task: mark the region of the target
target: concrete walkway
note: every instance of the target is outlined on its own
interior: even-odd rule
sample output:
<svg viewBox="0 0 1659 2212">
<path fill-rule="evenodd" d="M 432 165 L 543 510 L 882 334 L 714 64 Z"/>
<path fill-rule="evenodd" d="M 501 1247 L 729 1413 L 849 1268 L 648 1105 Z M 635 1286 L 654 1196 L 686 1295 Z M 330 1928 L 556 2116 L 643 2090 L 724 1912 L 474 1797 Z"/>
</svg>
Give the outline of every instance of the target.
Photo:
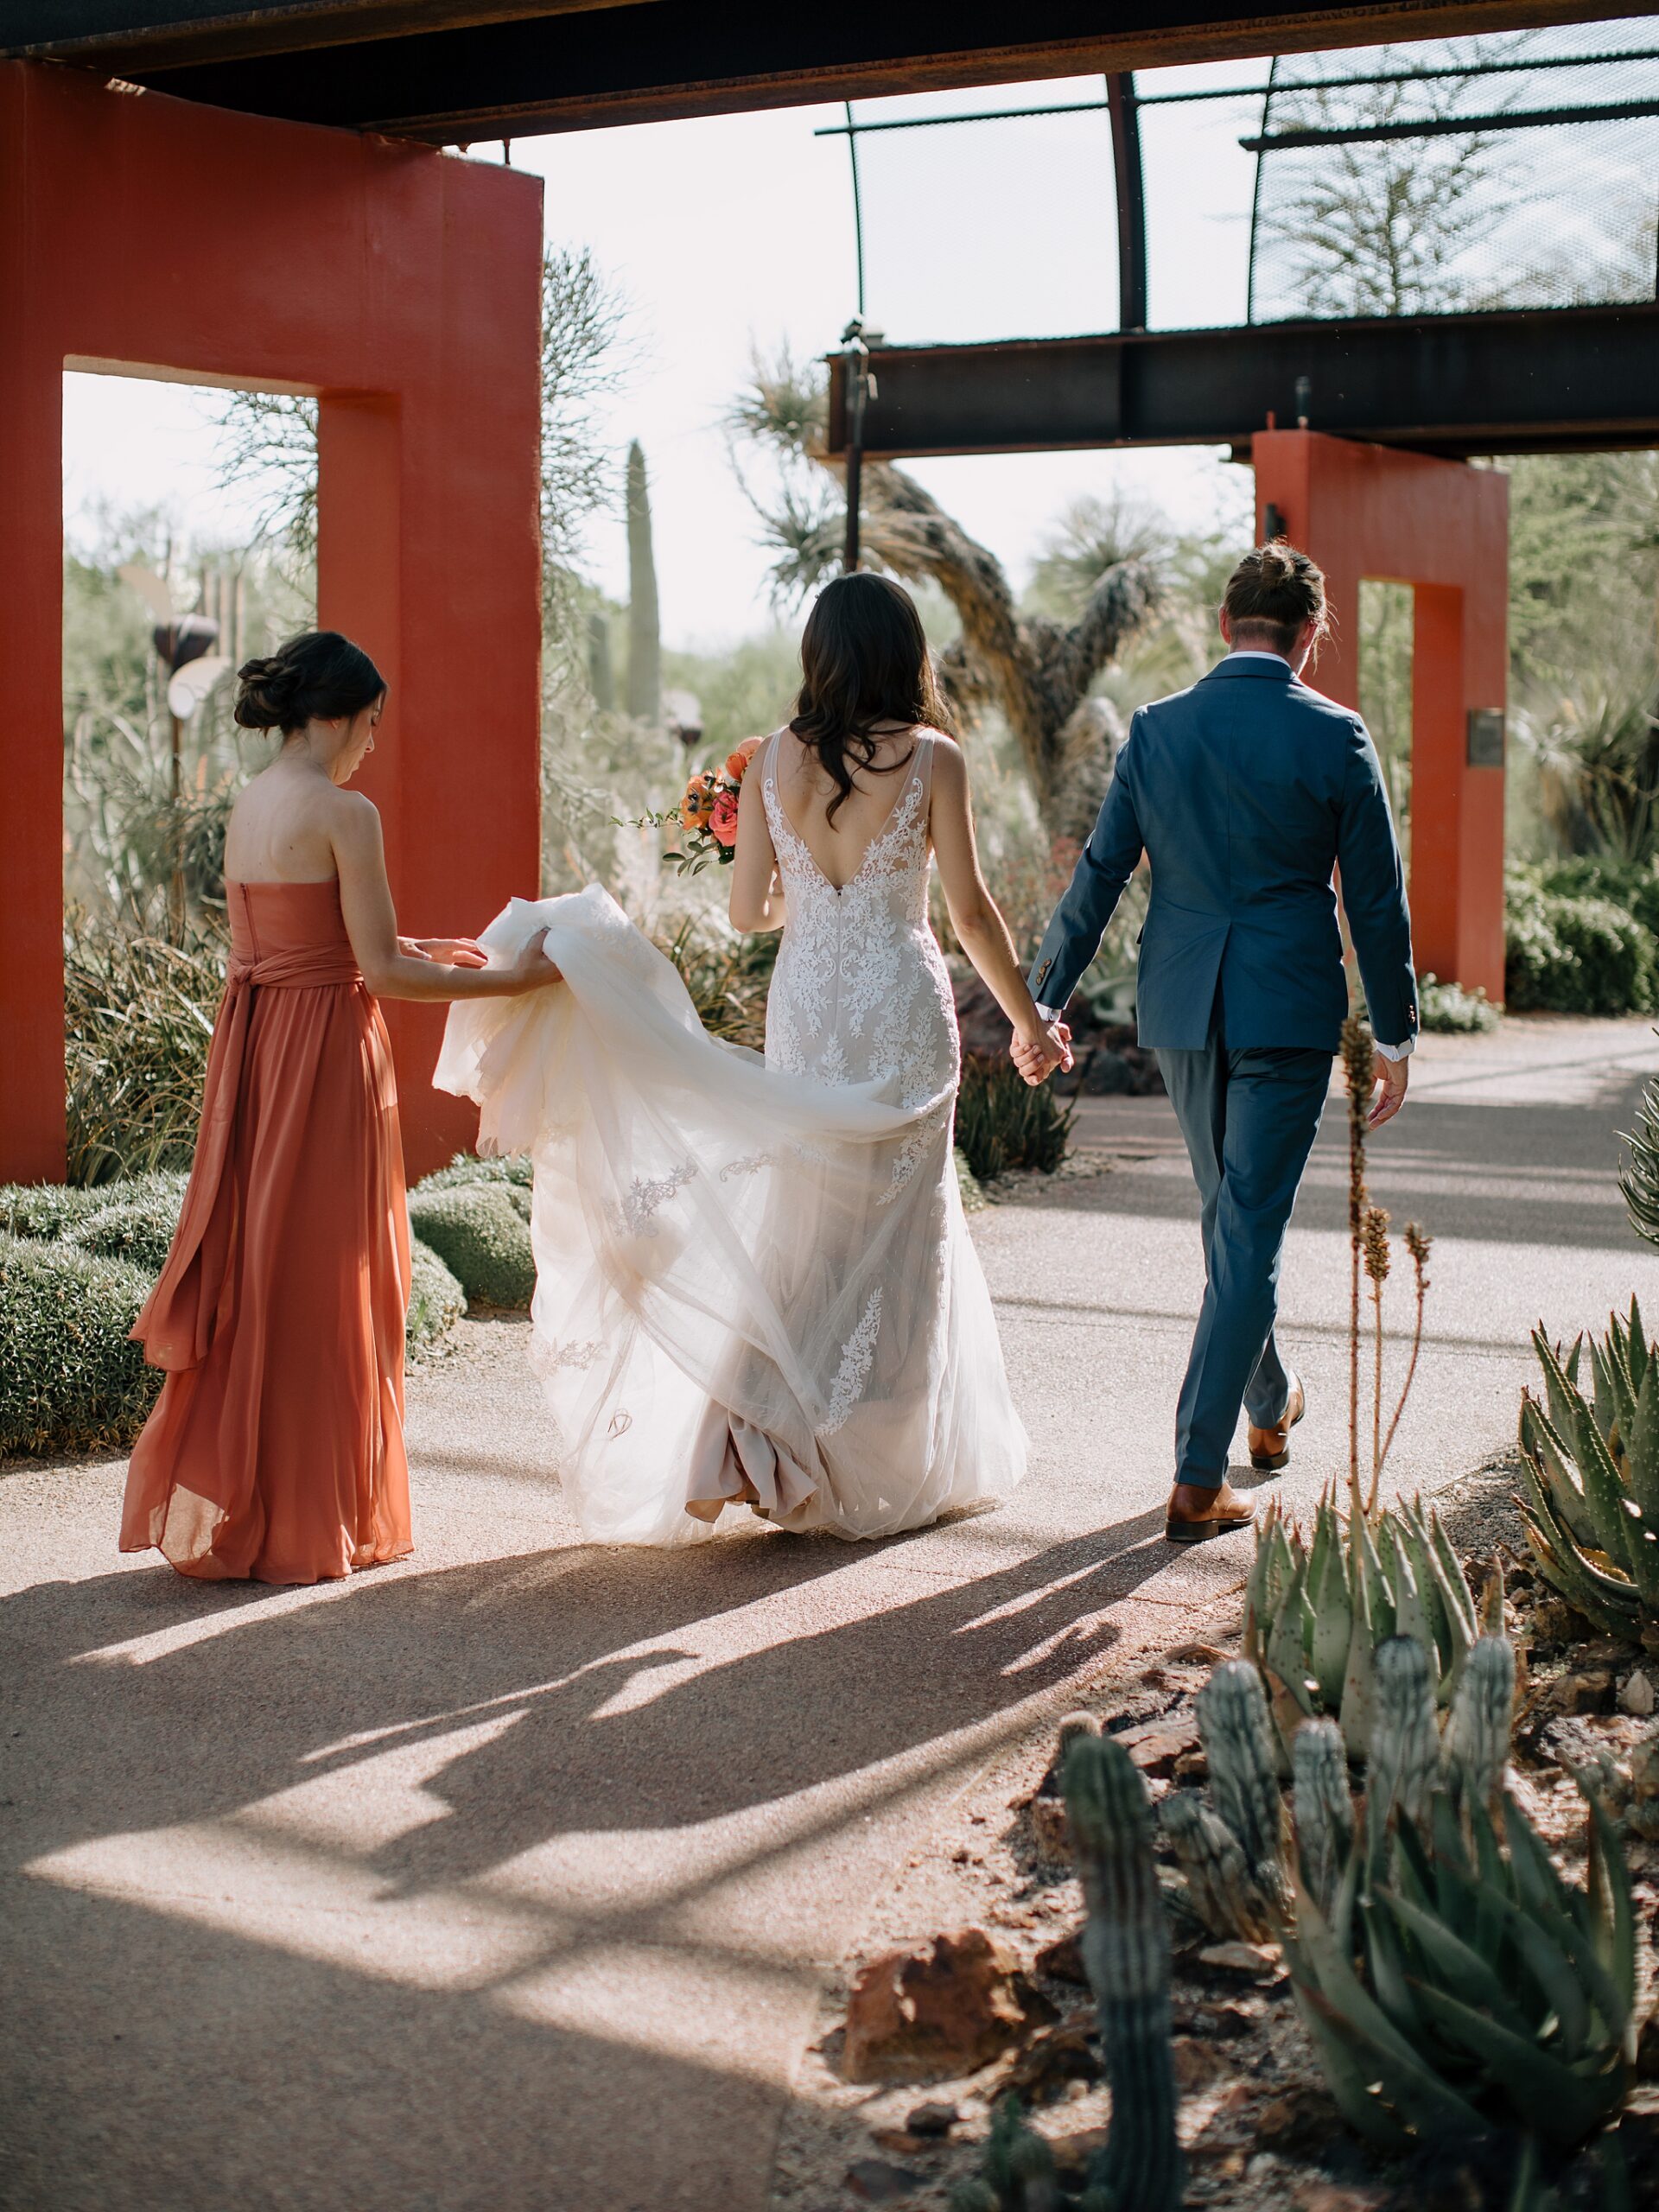
<svg viewBox="0 0 1659 2212">
<path fill-rule="evenodd" d="M 1077 1132 L 1110 1170 L 1029 1192 L 976 1219 L 1035 1456 L 1030 1482 L 1002 1510 L 879 1547 L 754 1534 L 680 1556 L 593 1550 L 576 1541 L 552 1485 L 520 1325 L 467 1325 L 463 1350 L 412 1383 L 417 1555 L 349 1585 L 299 1592 L 197 1586 L 113 1550 L 120 1465 L 15 1470 L 0 1479 L 0 1709 L 5 1758 L 0 1789 L 0 2205 L 37 2212 L 658 2212 L 668 2205 L 764 2212 L 778 2126 L 825 1972 L 858 1941 L 877 1894 L 991 1755 L 1071 1700 L 1079 1681 L 1134 1643 L 1168 1643 L 1249 1562 L 1243 1542 L 1172 1559 L 1160 1538 L 1173 1402 L 1200 1280 L 1191 1181 L 1163 1102 L 1089 1102 Z M 1373 1198 L 1437 1236 L 1426 1364 L 1395 1453 L 1401 1479 L 1433 1488 L 1508 1442 L 1534 1318 L 1571 1332 L 1644 1287 L 1659 1322 L 1659 1268 L 1624 1226 L 1613 1146 L 1659 1053 L 1647 1026 L 1532 1020 L 1488 1039 L 1427 1039 L 1405 1116 L 1376 1145 Z M 1304 1503 L 1344 1464 L 1345 1177 L 1336 1102 L 1287 1261 L 1285 1343 L 1313 1397 L 1285 1492 Z"/>
</svg>

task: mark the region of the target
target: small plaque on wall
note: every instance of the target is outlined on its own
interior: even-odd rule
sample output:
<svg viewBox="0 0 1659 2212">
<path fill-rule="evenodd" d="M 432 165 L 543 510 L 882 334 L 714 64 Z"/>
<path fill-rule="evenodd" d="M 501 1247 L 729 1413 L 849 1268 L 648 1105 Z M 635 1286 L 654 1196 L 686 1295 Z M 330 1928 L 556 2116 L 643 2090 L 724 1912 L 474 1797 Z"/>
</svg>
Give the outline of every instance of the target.
<svg viewBox="0 0 1659 2212">
<path fill-rule="evenodd" d="M 1505 762 L 1505 715 L 1502 709 L 1474 709 L 1468 711 L 1466 760 L 1468 766 L 1502 768 Z"/>
</svg>

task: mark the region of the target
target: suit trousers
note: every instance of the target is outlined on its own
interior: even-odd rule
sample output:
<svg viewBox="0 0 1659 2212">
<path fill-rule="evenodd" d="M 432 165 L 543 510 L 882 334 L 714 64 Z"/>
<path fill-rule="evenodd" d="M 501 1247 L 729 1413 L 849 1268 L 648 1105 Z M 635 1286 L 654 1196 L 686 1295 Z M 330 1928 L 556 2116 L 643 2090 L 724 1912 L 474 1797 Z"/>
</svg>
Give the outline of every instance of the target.
<svg viewBox="0 0 1659 2212">
<path fill-rule="evenodd" d="M 1283 1244 L 1304 1169 L 1319 1128 L 1330 1084 L 1333 1054 L 1322 1050 L 1227 1046 L 1217 1001 L 1208 1041 L 1201 1050 L 1158 1049 L 1157 1058 L 1185 1139 L 1202 1200 L 1201 1227 L 1207 1283 L 1176 1414 L 1176 1481 L 1216 1488 L 1223 1482 L 1242 1406 L 1255 1426 L 1269 1426 L 1284 1416 L 1291 1379 L 1277 1351 L 1274 1331 Z"/>
</svg>

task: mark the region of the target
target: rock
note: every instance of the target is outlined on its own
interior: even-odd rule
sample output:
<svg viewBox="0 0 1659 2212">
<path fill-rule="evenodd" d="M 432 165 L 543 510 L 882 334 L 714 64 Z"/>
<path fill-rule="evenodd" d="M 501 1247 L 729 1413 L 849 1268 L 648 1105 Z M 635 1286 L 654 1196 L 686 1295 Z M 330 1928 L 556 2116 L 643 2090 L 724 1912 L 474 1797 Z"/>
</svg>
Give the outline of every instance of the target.
<svg viewBox="0 0 1659 2212">
<path fill-rule="evenodd" d="M 1330 2098 L 1324 2092 L 1297 2085 L 1262 2107 L 1256 2117 L 1254 2133 L 1258 2143 L 1277 2152 L 1294 2154 L 1329 2143 L 1341 2136 L 1341 2117 Z"/>
<path fill-rule="evenodd" d="M 1178 2034 L 1171 2039 L 1171 2056 L 1173 2076 L 1179 2089 L 1188 2092 L 1206 2088 L 1221 2075 L 1232 2070 L 1226 2058 L 1209 2043 L 1192 2035 Z"/>
<path fill-rule="evenodd" d="M 1143 1723 L 1119 1732 L 1116 1738 L 1144 1775 L 1169 1777 L 1179 1758 L 1198 1750 L 1199 1739 L 1196 1719 L 1189 1718 Z"/>
<path fill-rule="evenodd" d="M 1087 1975 L 1081 1955 L 1079 1932 L 1072 1931 L 1063 1935 L 1038 1950 L 1033 1961 L 1034 1967 L 1039 1974 L 1080 1986 L 1087 1986 Z"/>
<path fill-rule="evenodd" d="M 947 2135 L 961 2117 L 958 2109 L 954 2104 L 939 2101 L 928 2101 L 916 2107 L 906 2115 L 906 2126 L 912 2135 L 925 2138 L 941 2138 Z"/>
<path fill-rule="evenodd" d="M 1638 1718 L 1651 1717 L 1659 1703 L 1652 1681 L 1643 1670 L 1638 1669 L 1632 1671 L 1619 1691 L 1618 1701 L 1622 1710 Z"/>
<path fill-rule="evenodd" d="M 1103 2078 L 1103 2067 L 1096 2044 L 1097 2021 L 1092 2006 L 1074 2013 L 1034 2037 L 1028 2047 L 1017 2054 L 1000 2077 L 998 2094 L 1009 2089 L 1036 2103 L 1055 2096 L 1068 2082 L 1090 2082 Z"/>
<path fill-rule="evenodd" d="M 855 2082 L 945 2078 L 976 2071 L 1019 2040 L 1028 2022 L 1013 1953 L 982 1928 L 972 1927 L 936 1937 L 931 1944 L 884 1954 L 861 1968 L 849 1995 L 842 2064 L 847 2078 Z"/>
<path fill-rule="evenodd" d="M 1207 1756 L 1201 1745 L 1197 1748 L 1183 1752 L 1174 1760 L 1171 1778 L 1178 1784 L 1189 1785 L 1205 1783 L 1208 1778 Z"/>
<path fill-rule="evenodd" d="M 920 2186 L 928 2178 L 924 2173 L 876 2159 L 864 2159 L 856 2162 L 847 2171 L 846 2182 L 850 2194 L 860 2202 L 879 2204 L 893 2202 Z"/>
<path fill-rule="evenodd" d="M 1527 1618 L 1533 1641 L 1548 1643 L 1580 1643 L 1594 1635 L 1594 1624 L 1563 1599 L 1553 1595 L 1540 1599 L 1530 1610 Z"/>
<path fill-rule="evenodd" d="M 1071 1840 L 1063 1797 L 1040 1794 L 1031 1801 L 1030 1808 L 1033 1837 L 1039 1855 L 1055 1861 L 1069 1862 L 1072 1855 Z"/>
<path fill-rule="evenodd" d="M 1255 1980 L 1277 1980 L 1287 1972 L 1277 1944 L 1255 1944 L 1236 1940 L 1213 1943 L 1200 1949 L 1198 1955 L 1199 1963 L 1221 1972 L 1244 1976 Z"/>
<path fill-rule="evenodd" d="M 1615 1676 L 1611 1669 L 1604 1665 L 1571 1668 L 1549 1688 L 1548 1701 L 1552 1710 L 1567 1716 L 1607 1711 L 1612 1702 Z"/>
<path fill-rule="evenodd" d="M 1257 1996 L 1228 2000 L 1177 2001 L 1172 2008 L 1173 2024 L 1179 2030 L 1224 2039 L 1232 2038 L 1248 2032 L 1268 2014 L 1266 2002 Z"/>
<path fill-rule="evenodd" d="M 1096 2154 L 1105 2150 L 1109 2138 L 1109 2129 L 1107 2126 L 1077 2130 L 1053 2139 L 1051 2147 L 1057 2171 L 1066 2176 L 1081 2176 Z"/>
<path fill-rule="evenodd" d="M 1292 2201 L 1298 2212 L 1376 2212 L 1387 2202 L 1385 2192 L 1346 2187 L 1323 2181 L 1308 2181 L 1300 2185 Z"/>
</svg>

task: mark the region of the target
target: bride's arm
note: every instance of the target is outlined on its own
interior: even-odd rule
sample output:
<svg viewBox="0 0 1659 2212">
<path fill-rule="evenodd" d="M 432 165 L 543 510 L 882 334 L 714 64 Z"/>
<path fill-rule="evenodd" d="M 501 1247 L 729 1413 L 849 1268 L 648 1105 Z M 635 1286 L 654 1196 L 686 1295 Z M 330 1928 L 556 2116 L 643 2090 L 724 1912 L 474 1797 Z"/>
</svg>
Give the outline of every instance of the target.
<svg viewBox="0 0 1659 2212">
<path fill-rule="evenodd" d="M 785 918 L 784 893 L 778 880 L 776 857 L 766 818 L 759 772 L 751 772 L 744 778 L 740 800 L 738 835 L 732 867 L 728 914 L 734 928 L 744 932 L 763 932 L 782 929 Z"/>
<path fill-rule="evenodd" d="M 930 830 L 952 926 L 964 951 L 1009 1020 L 1020 1043 L 1039 1049 L 1050 1066 L 1058 1058 L 1070 1066 L 1071 1054 L 1039 1016 L 1006 923 L 982 877 L 978 859 L 965 760 L 956 744 L 937 737 L 933 745 L 933 772 Z"/>
</svg>

